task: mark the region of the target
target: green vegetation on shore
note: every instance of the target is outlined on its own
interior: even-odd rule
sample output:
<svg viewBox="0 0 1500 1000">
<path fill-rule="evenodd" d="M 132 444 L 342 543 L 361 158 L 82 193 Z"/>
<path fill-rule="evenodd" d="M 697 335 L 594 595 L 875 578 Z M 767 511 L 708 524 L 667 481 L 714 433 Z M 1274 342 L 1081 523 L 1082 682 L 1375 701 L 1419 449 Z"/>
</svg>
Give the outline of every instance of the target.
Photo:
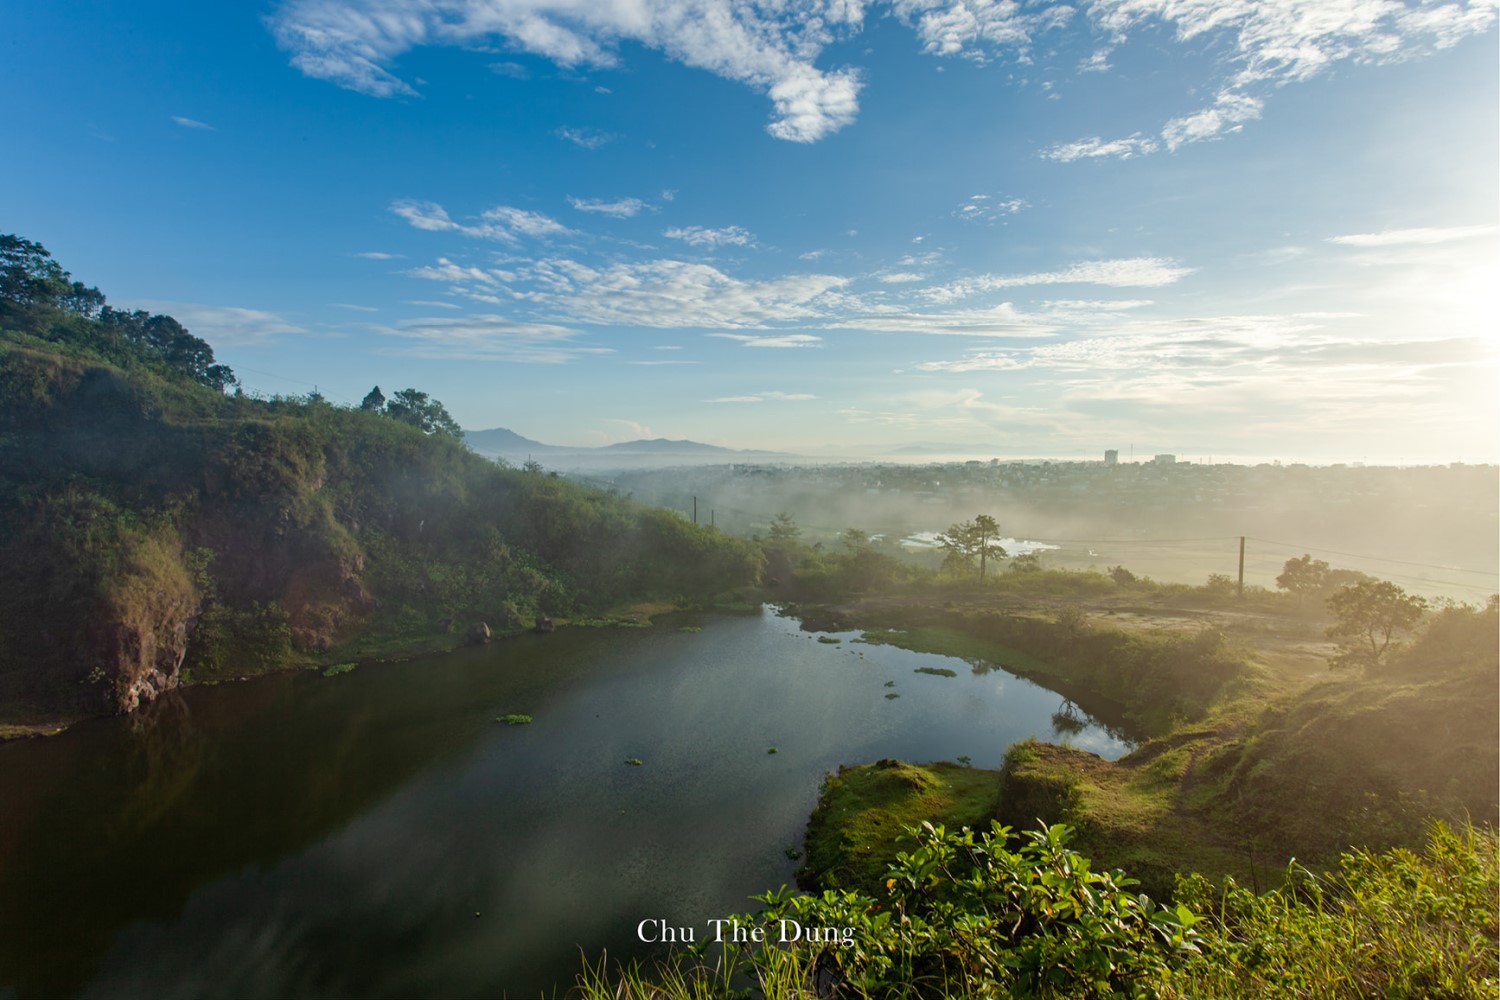
<svg viewBox="0 0 1500 1000">
<path fill-rule="evenodd" d="M 810 889 L 859 889 L 873 894 L 881 884 L 894 857 L 894 846 L 905 830 L 929 819 L 955 827 L 984 828 L 995 812 L 999 787 L 995 772 L 943 762 L 918 765 L 884 759 L 873 764 L 840 768 L 838 774 L 828 776 L 807 826 L 806 859 L 798 874 L 799 883 Z"/>
</svg>

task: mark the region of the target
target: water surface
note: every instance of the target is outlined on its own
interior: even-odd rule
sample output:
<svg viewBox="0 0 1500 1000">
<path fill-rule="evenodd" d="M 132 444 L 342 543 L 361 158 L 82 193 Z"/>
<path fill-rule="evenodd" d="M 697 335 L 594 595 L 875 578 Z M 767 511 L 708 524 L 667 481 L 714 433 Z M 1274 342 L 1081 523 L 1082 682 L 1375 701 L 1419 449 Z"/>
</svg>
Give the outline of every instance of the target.
<svg viewBox="0 0 1500 1000">
<path fill-rule="evenodd" d="M 179 692 L 135 717 L 87 722 L 55 738 L 0 746 L 0 993 L 162 997 L 261 996 L 534 995 L 570 985 L 583 955 L 638 956 L 637 925 L 647 918 L 700 929 L 713 917 L 753 909 L 748 896 L 795 880 L 793 859 L 823 776 L 840 765 L 890 756 L 919 761 L 970 757 L 976 766 L 996 767 L 1010 742 L 1066 732 L 1073 744 L 1113 758 L 1126 748 L 1119 738 L 1051 692 L 988 665 L 845 640 L 829 645 L 768 611 L 746 616 L 676 617 L 652 629 L 574 629 L 398 663 L 368 665 L 341 676 L 287 675 Z M 534 724 L 508 727 L 495 719 L 510 712 L 530 714 Z M 915 672 L 920 667 L 956 670 L 956 678 Z"/>
</svg>

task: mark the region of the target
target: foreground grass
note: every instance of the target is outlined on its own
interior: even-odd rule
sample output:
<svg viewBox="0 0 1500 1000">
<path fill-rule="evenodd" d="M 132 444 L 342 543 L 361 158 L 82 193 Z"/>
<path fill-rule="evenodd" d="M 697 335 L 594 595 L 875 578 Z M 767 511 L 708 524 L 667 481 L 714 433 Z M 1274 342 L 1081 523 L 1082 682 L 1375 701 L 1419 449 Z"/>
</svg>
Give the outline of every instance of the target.
<svg viewBox="0 0 1500 1000">
<path fill-rule="evenodd" d="M 777 943 L 722 954 L 712 962 L 683 951 L 653 969 L 588 967 L 574 991 L 583 1000 L 760 997 L 789 1000 L 835 995 L 854 998 L 998 997 L 1061 1000 L 1090 997 L 1237 998 L 1314 997 L 1340 1000 L 1375 997 L 1492 998 L 1500 984 L 1497 907 L 1500 884 L 1500 845 L 1493 828 L 1451 828 L 1435 820 L 1423 851 L 1347 852 L 1334 870 L 1320 874 L 1292 865 L 1279 886 L 1261 895 L 1231 882 L 1219 888 L 1200 878 L 1185 878 L 1174 907 L 1159 907 L 1143 895 L 1132 895 L 1124 872 L 1094 872 L 1087 858 L 1067 848 L 1068 831 L 1060 825 L 1029 834 L 1016 850 L 988 837 L 927 827 L 911 831 L 920 844 L 890 867 L 882 896 L 827 892 L 816 898 L 766 894 L 760 915 L 737 918 L 769 926 L 791 914 L 805 926 L 849 927 L 849 945 Z"/>
</svg>

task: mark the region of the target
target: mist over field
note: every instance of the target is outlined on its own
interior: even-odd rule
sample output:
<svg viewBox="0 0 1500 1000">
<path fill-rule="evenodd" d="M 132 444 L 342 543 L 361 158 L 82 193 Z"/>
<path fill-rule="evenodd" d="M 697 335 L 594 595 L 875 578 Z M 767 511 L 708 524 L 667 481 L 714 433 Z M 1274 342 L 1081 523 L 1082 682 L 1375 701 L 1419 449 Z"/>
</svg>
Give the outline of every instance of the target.
<svg viewBox="0 0 1500 1000">
<path fill-rule="evenodd" d="M 1414 591 L 1461 600 L 1479 600 L 1494 590 L 1500 549 L 1500 479 L 1494 466 L 1375 467 L 1073 462 L 969 462 L 943 465 L 847 464 L 810 467 L 747 465 L 624 471 L 587 478 L 690 516 L 695 495 L 700 520 L 737 534 L 764 533 L 775 513 L 791 513 L 809 540 L 835 546 L 845 529 L 856 528 L 889 542 L 937 531 L 981 513 L 995 516 L 1004 535 L 1058 546 L 1044 551 L 1044 565 L 1082 569 L 1121 565 L 1167 582 L 1202 583 L 1209 573 L 1237 575 L 1240 536 L 1247 536 L 1245 581 L 1271 587 L 1286 559 L 1309 553 L 1332 564 L 1396 580 Z"/>
</svg>

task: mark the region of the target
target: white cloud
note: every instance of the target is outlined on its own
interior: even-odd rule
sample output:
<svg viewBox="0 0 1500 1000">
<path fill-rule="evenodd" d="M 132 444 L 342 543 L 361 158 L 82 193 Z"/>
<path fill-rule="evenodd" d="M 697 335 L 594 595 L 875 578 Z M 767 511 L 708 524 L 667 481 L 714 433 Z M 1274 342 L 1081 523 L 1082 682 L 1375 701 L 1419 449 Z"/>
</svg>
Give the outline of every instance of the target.
<svg viewBox="0 0 1500 1000">
<path fill-rule="evenodd" d="M 1343 61 L 1367 64 L 1391 63 L 1417 57 L 1451 46 L 1467 36 L 1489 30 L 1497 20 L 1494 0 L 1464 0 L 1444 3 L 1422 0 L 1337 0 L 1088 0 L 1089 15 L 1117 46 L 1135 29 L 1149 30 L 1159 24 L 1174 27 L 1177 42 L 1211 48 L 1223 43 L 1228 74 L 1217 90 L 1214 105 L 1167 121 L 1156 140 L 1136 133 L 1126 139 L 1106 140 L 1094 137 L 1050 147 L 1042 156 L 1063 162 L 1098 157 L 1131 158 L 1235 133 L 1262 114 L 1263 101 L 1253 91 L 1309 80 Z M 1097 53 L 1079 69 L 1091 72 L 1107 59 L 1108 49 Z"/>
<path fill-rule="evenodd" d="M 206 123 L 186 117 L 173 115 L 171 119 L 174 123 L 182 127 L 200 130 L 216 131 L 215 127 Z"/>
<path fill-rule="evenodd" d="M 919 282 L 925 280 L 925 275 L 914 272 L 886 272 L 875 275 L 878 281 L 889 284 L 897 284 Z"/>
<path fill-rule="evenodd" d="M 804 401 L 818 399 L 816 395 L 804 393 L 789 393 L 777 391 L 772 391 L 753 394 L 721 397 L 703 401 L 710 403 L 759 403 L 769 401 Z"/>
<path fill-rule="evenodd" d="M 488 68 L 496 74 L 520 80 L 529 80 L 530 74 L 526 67 L 513 61 L 490 63 Z"/>
<path fill-rule="evenodd" d="M 615 65 L 622 42 L 635 42 L 682 63 L 752 87 L 770 98 L 774 111 L 766 130 L 777 139 L 811 143 L 849 124 L 856 117 L 860 79 L 855 69 L 820 70 L 813 64 L 826 45 L 858 29 L 864 17 L 860 0 L 803 0 L 797 3 L 742 4 L 731 0 L 637 0 L 608 3 L 581 3 L 565 0 L 288 0 L 268 19 L 280 47 L 291 53 L 291 63 L 305 74 L 377 97 L 415 95 L 414 87 L 390 71 L 401 55 L 416 47 L 433 45 L 477 47 L 498 38 L 517 49 L 541 56 L 563 67 Z"/>
<path fill-rule="evenodd" d="M 333 303 L 332 305 L 337 308 L 361 312 L 372 313 L 379 312 L 379 308 L 364 305 L 348 303 Z"/>
<path fill-rule="evenodd" d="M 1497 227 L 1493 225 L 1472 225 L 1453 227 L 1424 227 L 1331 237 L 1327 242 L 1356 247 L 1382 247 L 1412 245 L 1431 245 L 1495 235 Z"/>
<path fill-rule="evenodd" d="M 428 358 L 525 363 L 560 364 L 587 356 L 612 353 L 612 349 L 575 344 L 580 332 L 558 325 L 517 321 L 491 313 L 455 317 L 418 318 L 375 329 L 383 335 L 413 341 L 411 346 L 397 349 L 395 353 Z"/>
<path fill-rule="evenodd" d="M 628 218 L 633 217 L 649 207 L 645 202 L 637 198 L 629 197 L 610 202 L 597 199 L 586 200 L 570 197 L 567 201 L 578 211 L 607 215 L 616 218 Z"/>
<path fill-rule="evenodd" d="M 1028 202 L 1021 198 L 998 199 L 986 194 L 977 194 L 972 196 L 952 214 L 966 222 L 992 222 L 1000 217 L 1016 214 L 1030 207 Z"/>
<path fill-rule="evenodd" d="M 1095 284 L 1116 287 L 1157 287 L 1174 283 L 1196 270 L 1181 266 L 1174 260 L 1166 258 L 1124 258 L 1079 263 L 1060 271 L 1013 275 L 982 275 L 923 290 L 924 297 L 937 301 L 948 301 L 1002 288 L 1054 284 Z"/>
<path fill-rule="evenodd" d="M 761 281 L 740 280 L 706 264 L 667 259 L 593 267 L 568 258 L 542 260 L 520 269 L 516 279 L 530 287 L 515 294 L 538 309 L 577 323 L 661 329 L 691 327 L 715 329 L 758 328 L 777 323 L 801 322 L 822 317 L 830 306 L 825 297 L 848 283 L 846 278 L 828 275 L 792 275 Z"/>
<path fill-rule="evenodd" d="M 1088 59 L 1080 62 L 1077 68 L 1079 72 L 1105 72 L 1113 68 L 1108 60 L 1111 53 L 1111 48 L 1107 47 L 1096 50 Z"/>
<path fill-rule="evenodd" d="M 1044 158 L 1062 162 L 1072 162 L 1079 159 L 1106 158 L 1129 159 L 1158 151 L 1159 145 L 1154 139 L 1143 137 L 1138 132 L 1124 139 L 1104 140 L 1097 136 L 1052 146 L 1043 151 L 1040 155 Z"/>
<path fill-rule="evenodd" d="M 662 234 L 669 238 L 681 240 L 692 246 L 711 248 L 728 245 L 750 247 L 756 246 L 754 234 L 738 226 L 730 226 L 719 229 L 697 226 L 668 228 Z"/>
<path fill-rule="evenodd" d="M 721 333 L 706 334 L 706 336 L 736 341 L 747 347 L 758 348 L 803 348 L 817 346 L 823 338 L 814 335 L 802 334 L 758 335 L 745 335 Z"/>
<path fill-rule="evenodd" d="M 454 221 L 443 207 L 435 203 L 415 200 L 398 200 L 390 205 L 390 211 L 417 229 L 433 232 L 451 231 L 475 238 L 495 240 L 516 245 L 522 236 L 537 238 L 570 237 L 578 234 L 544 214 L 508 206 L 499 206 L 485 210 L 476 222 L 463 224 Z"/>
<path fill-rule="evenodd" d="M 353 255 L 361 258 L 373 260 L 389 260 L 402 259 L 404 255 L 384 252 L 372 251 L 360 252 Z"/>
<path fill-rule="evenodd" d="M 1226 90 L 1218 94 L 1214 105 L 1189 115 L 1170 120 L 1162 129 L 1161 134 L 1164 145 L 1171 152 L 1185 144 L 1212 139 L 1224 134 L 1239 131 L 1244 122 L 1260 118 L 1263 101 L 1244 94 Z"/>
<path fill-rule="evenodd" d="M 583 129 L 568 127 L 558 127 L 553 134 L 584 149 L 593 150 L 600 148 L 617 138 L 615 135 L 592 129 Z"/>
<path fill-rule="evenodd" d="M 425 265 L 411 269 L 405 272 L 411 276 L 427 280 L 445 281 L 456 284 L 473 281 L 488 285 L 494 285 L 499 281 L 493 274 L 477 267 L 460 265 L 445 257 L 439 257 L 435 265 Z"/>
<path fill-rule="evenodd" d="M 990 60 L 992 48 L 1014 51 L 1019 61 L 1025 61 L 1034 35 L 1066 23 L 1074 12 L 1072 7 L 1060 5 L 1029 11 L 1013 0 L 895 0 L 893 7 L 899 17 L 914 28 L 926 53 L 941 56 L 960 56 L 981 63 Z"/>
</svg>

